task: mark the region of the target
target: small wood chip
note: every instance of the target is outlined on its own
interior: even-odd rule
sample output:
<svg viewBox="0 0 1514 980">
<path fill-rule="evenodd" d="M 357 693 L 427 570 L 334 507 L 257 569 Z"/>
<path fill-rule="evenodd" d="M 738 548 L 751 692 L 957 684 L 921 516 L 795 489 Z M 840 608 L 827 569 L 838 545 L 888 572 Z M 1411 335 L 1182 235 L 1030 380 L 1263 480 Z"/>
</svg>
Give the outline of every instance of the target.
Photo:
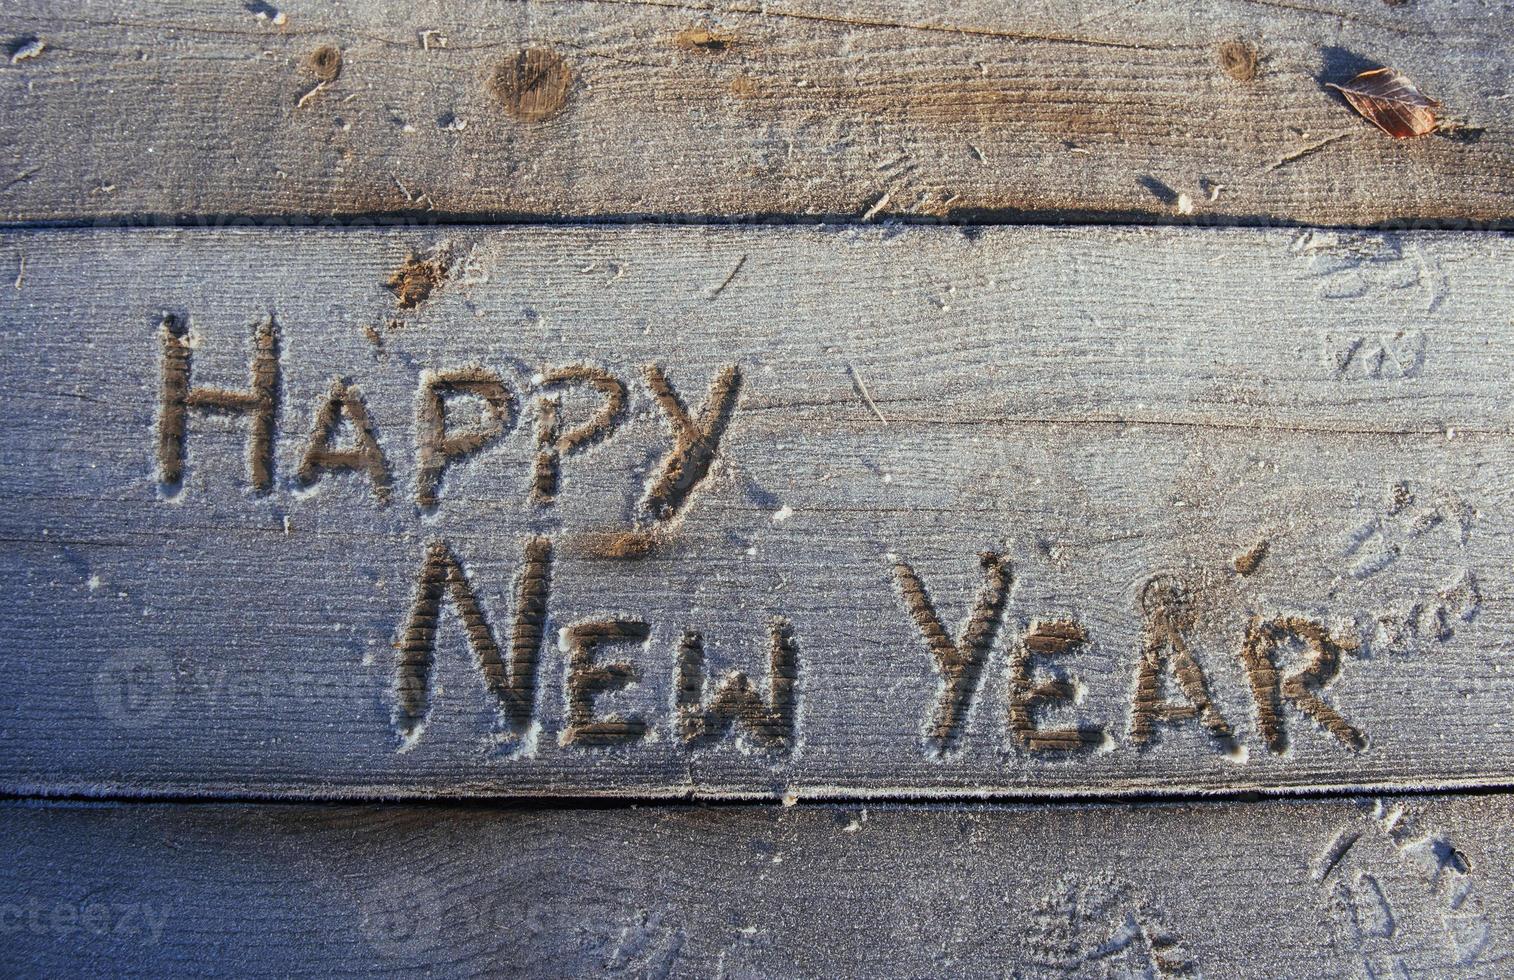
<svg viewBox="0 0 1514 980">
<path fill-rule="evenodd" d="M 24 41 L 14 49 L 9 60 L 14 64 L 40 56 L 46 48 L 45 42 L 41 38 L 33 37 Z"/>
</svg>

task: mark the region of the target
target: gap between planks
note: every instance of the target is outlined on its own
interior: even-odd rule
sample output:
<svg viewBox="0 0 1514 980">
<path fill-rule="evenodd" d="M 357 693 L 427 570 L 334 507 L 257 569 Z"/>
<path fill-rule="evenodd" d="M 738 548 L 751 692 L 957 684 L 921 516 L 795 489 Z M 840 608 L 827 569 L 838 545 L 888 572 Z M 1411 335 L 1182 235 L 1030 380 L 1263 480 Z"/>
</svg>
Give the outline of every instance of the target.
<svg viewBox="0 0 1514 980">
<path fill-rule="evenodd" d="M 561 215 L 547 216 L 524 212 L 375 211 L 334 214 L 291 212 L 274 215 L 249 212 L 231 212 L 202 215 L 147 213 L 114 216 L 17 220 L 0 220 L 0 234 L 11 232 L 88 229 L 203 231 L 255 229 L 394 231 L 444 231 L 450 229 L 678 226 L 731 228 L 800 227 L 848 229 L 942 227 L 970 230 L 978 228 L 1121 228 L 1286 229 L 1302 231 L 1381 233 L 1429 232 L 1506 233 L 1514 230 L 1514 219 L 1481 220 L 1406 216 L 1378 222 L 1338 222 L 1294 220 L 1262 215 L 1181 216 L 1158 210 L 1094 211 L 974 209 L 957 216 L 895 215 L 876 220 L 861 212 L 794 213 L 764 212 L 729 214 L 694 212 L 601 213 L 589 216 Z"/>
<path fill-rule="evenodd" d="M 664 807 L 734 808 L 851 805 L 865 804 L 902 808 L 1015 808 L 1248 803 L 1268 801 L 1327 801 L 1379 796 L 1424 798 L 1455 797 L 1494 797 L 1514 795 L 1514 779 L 1506 780 L 1450 780 L 1422 784 L 1372 783 L 1338 786 L 1304 786 L 1202 790 L 1179 788 L 1168 791 L 1081 790 L 1064 792 L 977 792 L 967 789 L 885 790 L 826 787 L 800 793 L 794 799 L 781 799 L 766 793 L 715 790 L 619 793 L 578 793 L 570 795 L 447 792 L 435 793 L 340 793 L 236 792 L 220 790 L 158 792 L 86 791 L 53 791 L 43 787 L 24 787 L 17 791 L 0 792 L 0 801 L 49 805 L 197 805 L 256 804 L 313 807 L 365 805 L 452 808 L 495 808 L 505 810 L 607 810 Z"/>
</svg>

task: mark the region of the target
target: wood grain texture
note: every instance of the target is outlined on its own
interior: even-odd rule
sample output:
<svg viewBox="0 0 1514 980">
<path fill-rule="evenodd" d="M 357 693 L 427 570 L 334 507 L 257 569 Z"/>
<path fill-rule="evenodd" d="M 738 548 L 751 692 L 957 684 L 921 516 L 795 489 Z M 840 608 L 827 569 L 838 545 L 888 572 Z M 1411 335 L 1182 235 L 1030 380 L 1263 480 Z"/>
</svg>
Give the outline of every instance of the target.
<svg viewBox="0 0 1514 980">
<path fill-rule="evenodd" d="M 68 793 L 817 795 L 1060 794 L 1506 783 L 1514 769 L 1510 637 L 1512 243 L 1499 235 L 1194 230 L 581 228 L 399 232 L 28 231 L 0 240 L 0 267 L 25 269 L 21 287 L 0 289 L 0 531 L 4 550 L 1 786 L 12 792 Z M 183 397 L 182 486 L 161 485 L 172 392 Z M 359 390 L 370 446 L 333 403 Z M 248 456 L 263 411 L 272 413 L 267 468 Z M 626 392 L 612 428 L 595 430 L 616 389 Z"/>
<path fill-rule="evenodd" d="M 201 5 L 145 0 L 124 11 L 83 1 L 16 0 L 0 11 L 0 32 L 14 58 L 0 66 L 0 219 L 12 222 L 212 221 L 243 215 L 277 222 L 374 215 L 403 220 L 621 216 L 828 216 L 1354 224 L 1414 221 L 1507 226 L 1514 211 L 1514 130 L 1510 130 L 1509 0 L 1422 0 L 1403 4 L 1254 2 L 1091 5 L 1073 0 L 910 4 L 800 0 L 760 4 L 614 0 L 445 4 L 431 0 Z M 1325 86 L 1377 66 L 1395 67 L 1444 104 L 1450 131 L 1408 142 L 1383 137 Z"/>
<path fill-rule="evenodd" d="M 1514 931 L 1514 832 L 1507 797 L 1074 807 L 676 807 L 557 810 L 171 805 L 0 807 L 1 961 L 8 973 L 174 976 L 268 971 L 283 976 L 387 974 L 554 976 L 684 976 L 1355 977 L 1388 976 L 1487 977 L 1507 974 Z"/>
</svg>

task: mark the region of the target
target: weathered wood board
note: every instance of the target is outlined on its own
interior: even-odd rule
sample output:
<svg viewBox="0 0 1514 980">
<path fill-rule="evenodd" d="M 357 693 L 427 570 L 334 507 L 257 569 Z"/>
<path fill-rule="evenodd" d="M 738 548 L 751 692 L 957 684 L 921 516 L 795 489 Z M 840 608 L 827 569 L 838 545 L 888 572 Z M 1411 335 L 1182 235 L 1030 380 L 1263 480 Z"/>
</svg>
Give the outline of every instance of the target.
<svg viewBox="0 0 1514 980">
<path fill-rule="evenodd" d="M 469 220 L 528 217 L 809 215 L 1027 220 L 1174 220 L 1351 224 L 1412 221 L 1507 226 L 1514 212 L 1514 130 L 1509 127 L 1514 10 L 1507 0 L 1417 0 L 1413 4 L 1260 2 L 1089 4 L 1076 0 L 904 4 L 826 0 L 717 4 L 630 0 L 446 4 L 391 0 L 193 5 L 145 0 L 122 12 L 75 0 L 12 0 L 0 12 L 0 174 L 0 219 L 13 222 L 210 221 L 243 215 L 297 223 L 327 216 Z M 1413 141 L 1392 141 L 1367 125 L 1327 86 L 1379 65 L 1400 69 L 1443 105 L 1448 131 Z"/>
<path fill-rule="evenodd" d="M 218 970 L 297 976 L 405 973 L 570 976 L 1481 977 L 1507 975 L 1514 932 L 1514 818 L 1507 797 L 1038 808 L 838 806 L 525 810 L 477 808 L 176 805 L 0 806 L 1 966 L 36 974 L 204 975 Z"/>
<path fill-rule="evenodd" d="M 1512 0 L 1223 0 L 1211 4 L 851 0 L 133 3 L 11 0 L 0 11 L 0 746 L 0 974 L 585 976 L 1490 977 L 1510 974 L 1514 934 L 1514 286 Z M 1432 135 L 1390 140 L 1331 87 L 1385 65 L 1440 101 Z"/>
<path fill-rule="evenodd" d="M 1 789 L 15 793 L 386 795 L 555 794 L 778 796 L 1178 792 L 1194 790 L 1507 785 L 1514 774 L 1510 603 L 1514 242 L 1497 235 L 1194 230 L 577 228 L 414 232 L 17 231 L 0 239 L 0 265 L 25 273 L 0 293 L 0 532 L 4 545 Z"/>
</svg>

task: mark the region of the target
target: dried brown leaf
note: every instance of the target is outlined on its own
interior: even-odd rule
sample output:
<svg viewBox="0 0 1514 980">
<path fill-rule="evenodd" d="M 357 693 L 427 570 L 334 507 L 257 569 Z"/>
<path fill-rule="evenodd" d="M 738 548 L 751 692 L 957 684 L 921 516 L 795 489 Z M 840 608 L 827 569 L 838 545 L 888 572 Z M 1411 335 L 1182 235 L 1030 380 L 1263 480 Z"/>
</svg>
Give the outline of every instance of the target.
<svg viewBox="0 0 1514 980">
<path fill-rule="evenodd" d="M 1434 110 L 1442 104 L 1424 95 L 1405 75 L 1391 68 L 1379 68 L 1363 72 L 1345 84 L 1327 83 L 1329 87 L 1337 89 L 1355 110 L 1387 134 L 1398 139 L 1422 136 L 1436 129 L 1437 121 Z"/>
</svg>

